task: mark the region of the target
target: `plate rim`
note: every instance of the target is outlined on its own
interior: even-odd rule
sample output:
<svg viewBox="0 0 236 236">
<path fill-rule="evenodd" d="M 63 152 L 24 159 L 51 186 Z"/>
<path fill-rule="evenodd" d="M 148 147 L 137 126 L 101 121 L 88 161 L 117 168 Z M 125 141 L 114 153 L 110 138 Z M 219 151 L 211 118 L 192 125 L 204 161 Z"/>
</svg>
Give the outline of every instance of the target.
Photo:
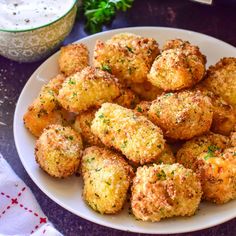
<svg viewBox="0 0 236 236">
<path fill-rule="evenodd" d="M 55 197 L 42 186 L 36 179 L 33 174 L 29 173 L 31 172 L 27 170 L 26 162 L 19 152 L 20 148 L 16 137 L 17 129 L 17 115 L 19 112 L 20 107 L 19 105 L 24 93 L 28 88 L 32 82 L 34 77 L 37 75 L 41 67 L 46 64 L 56 55 L 59 53 L 59 50 L 53 54 L 39 65 L 36 69 L 31 75 L 25 84 L 18 98 L 15 108 L 13 122 L 13 131 L 14 141 L 16 148 L 18 156 L 24 168 L 28 175 L 33 181 L 36 186 L 48 197 L 62 207 L 72 213 L 81 218 L 102 226 L 122 231 L 138 233 L 147 234 L 159 234 L 158 230 L 157 228 L 157 232 L 148 232 L 143 228 L 141 231 L 135 228 L 128 229 L 119 225 L 108 222 L 107 221 L 104 225 L 104 221 L 99 218 L 94 219 L 90 219 L 86 214 L 78 214 L 78 212 L 71 207 L 66 205 Z M 234 50 L 236 50 L 236 48 L 232 45 L 217 38 L 201 33 L 190 30 L 178 28 L 163 27 L 147 26 L 137 26 L 133 27 L 119 28 L 101 32 L 96 34 L 91 35 L 77 40 L 72 43 L 82 42 L 98 36 L 111 33 L 117 33 L 122 31 L 135 30 L 133 29 L 147 30 L 178 31 L 191 34 L 196 34 L 202 37 L 208 38 L 216 41 L 222 44 L 224 44 L 230 47 Z M 196 226 L 192 226 L 191 230 L 187 229 L 176 230 L 172 229 L 171 231 L 167 232 L 161 232 L 161 234 L 171 234 L 192 232 L 201 230 L 216 226 L 216 225 L 220 225 L 236 217 L 236 212 L 234 216 L 226 217 L 218 222 L 210 223 L 202 227 Z"/>
</svg>

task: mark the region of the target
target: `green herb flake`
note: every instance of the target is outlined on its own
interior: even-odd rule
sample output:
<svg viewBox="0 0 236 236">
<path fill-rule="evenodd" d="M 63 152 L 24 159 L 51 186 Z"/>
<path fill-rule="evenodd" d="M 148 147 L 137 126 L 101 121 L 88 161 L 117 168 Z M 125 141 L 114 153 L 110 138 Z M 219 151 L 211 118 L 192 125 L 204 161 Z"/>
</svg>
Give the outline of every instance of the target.
<svg viewBox="0 0 236 236">
<path fill-rule="evenodd" d="M 121 146 L 122 149 L 126 148 L 127 146 L 128 141 L 126 139 Z"/>
<path fill-rule="evenodd" d="M 157 173 L 158 180 L 166 180 L 166 175 L 164 171 L 162 169 L 160 173 Z"/>
<path fill-rule="evenodd" d="M 68 84 L 73 85 L 75 84 L 75 80 L 74 82 L 71 78 L 68 80 Z"/>
<path fill-rule="evenodd" d="M 132 53 L 134 53 L 132 48 L 128 46 L 126 46 L 127 50 Z"/>
<path fill-rule="evenodd" d="M 103 64 L 101 68 L 103 71 L 106 71 L 110 73 L 112 72 L 111 67 L 109 65 Z"/>
<path fill-rule="evenodd" d="M 100 119 L 104 118 L 104 114 L 102 114 L 98 116 Z"/>
<path fill-rule="evenodd" d="M 166 97 L 168 97 L 173 95 L 173 93 L 167 93 L 163 96 Z"/>
<path fill-rule="evenodd" d="M 138 112 L 143 112 L 142 108 L 138 106 L 137 109 Z"/>
</svg>

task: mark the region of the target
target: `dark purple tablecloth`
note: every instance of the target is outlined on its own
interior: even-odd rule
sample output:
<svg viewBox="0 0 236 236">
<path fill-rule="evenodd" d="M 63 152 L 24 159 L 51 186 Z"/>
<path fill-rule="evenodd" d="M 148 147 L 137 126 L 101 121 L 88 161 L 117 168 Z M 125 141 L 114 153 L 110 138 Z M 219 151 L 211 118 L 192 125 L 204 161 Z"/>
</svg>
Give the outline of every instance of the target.
<svg viewBox="0 0 236 236">
<path fill-rule="evenodd" d="M 15 105 L 22 89 L 30 76 L 33 72 L 43 61 L 30 64 L 21 64 L 6 59 L 0 56 L 0 151 L 11 165 L 16 172 L 26 183 L 32 190 L 49 219 L 60 231 L 66 235 L 132 235 L 132 233 L 118 231 L 94 224 L 70 213 L 52 201 L 43 193 L 39 189 L 30 178 L 24 169 L 20 161 L 14 144 L 12 127 Z M 131 10 L 125 13 L 120 13 L 110 26 L 104 28 L 104 30 L 133 26 L 159 26 L 172 27 L 186 29 L 195 31 L 210 35 L 236 46 L 236 0 L 215 0 L 213 5 L 209 6 L 185 0 L 136 0 Z M 234 219 L 221 225 L 208 229 L 185 235 L 191 236 L 232 236 L 236 235 L 236 220 Z M 84 21 L 79 19 L 76 23 L 71 33 L 64 42 L 66 44 L 87 36 L 87 34 L 84 30 Z"/>
</svg>

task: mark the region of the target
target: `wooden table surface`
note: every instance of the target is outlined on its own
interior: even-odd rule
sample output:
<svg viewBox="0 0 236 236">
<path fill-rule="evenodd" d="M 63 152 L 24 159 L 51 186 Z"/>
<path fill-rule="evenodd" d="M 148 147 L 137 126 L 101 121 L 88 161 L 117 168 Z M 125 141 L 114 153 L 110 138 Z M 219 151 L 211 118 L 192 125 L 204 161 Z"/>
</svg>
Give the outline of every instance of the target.
<svg viewBox="0 0 236 236">
<path fill-rule="evenodd" d="M 19 159 L 14 143 L 12 127 L 13 125 L 13 117 L 16 103 L 22 89 L 32 73 L 44 61 L 28 64 L 22 64 L 8 60 L 0 56 L 0 151 L 10 164 L 15 171 L 33 191 L 43 210 L 53 224 L 65 235 L 110 235 L 114 236 L 119 235 L 134 235 L 131 233 L 119 231 L 100 226 L 83 219 L 65 210 L 51 200 L 43 193 L 39 189 L 30 178 L 24 169 Z M 212 6 L 205 5 L 186 0 L 136 0 L 131 10 L 125 13 L 119 13 L 113 23 L 103 29 L 104 30 L 133 26 L 156 26 L 180 28 L 200 32 L 215 37 L 235 46 L 236 46 L 236 0 L 215 0 Z M 232 236 L 236 235 L 236 218 L 221 225 L 208 229 L 192 233 L 184 234 L 190 236 Z M 63 43 L 66 44 L 87 36 L 88 35 L 84 30 L 84 22 L 81 18 L 76 23 L 71 33 Z"/>
</svg>

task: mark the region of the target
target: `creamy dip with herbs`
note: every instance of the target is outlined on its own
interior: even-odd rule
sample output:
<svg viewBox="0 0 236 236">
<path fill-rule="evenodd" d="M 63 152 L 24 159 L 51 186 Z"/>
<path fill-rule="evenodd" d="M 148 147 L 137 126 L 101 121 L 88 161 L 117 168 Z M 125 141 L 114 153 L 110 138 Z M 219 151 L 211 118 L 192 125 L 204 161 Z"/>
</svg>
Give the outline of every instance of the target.
<svg viewBox="0 0 236 236">
<path fill-rule="evenodd" d="M 42 26 L 54 21 L 66 14 L 71 8 L 75 0 L 0 0 L 0 30 L 25 30 L 34 28 Z"/>
</svg>

